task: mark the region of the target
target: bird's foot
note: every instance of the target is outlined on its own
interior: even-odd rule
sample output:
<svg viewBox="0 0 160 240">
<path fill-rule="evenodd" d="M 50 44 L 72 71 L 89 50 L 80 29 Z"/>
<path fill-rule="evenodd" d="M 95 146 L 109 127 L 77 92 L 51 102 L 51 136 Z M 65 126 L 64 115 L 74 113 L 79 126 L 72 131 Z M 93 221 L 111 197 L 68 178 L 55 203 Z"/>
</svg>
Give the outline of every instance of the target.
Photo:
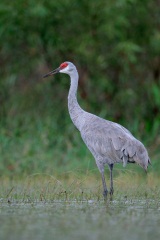
<svg viewBox="0 0 160 240">
<path fill-rule="evenodd" d="M 114 192 L 114 189 L 112 188 L 110 188 L 110 196 L 112 196 Z"/>
<path fill-rule="evenodd" d="M 113 199 L 113 196 L 114 190 L 112 187 L 110 190 L 110 201 L 114 200 Z"/>
</svg>

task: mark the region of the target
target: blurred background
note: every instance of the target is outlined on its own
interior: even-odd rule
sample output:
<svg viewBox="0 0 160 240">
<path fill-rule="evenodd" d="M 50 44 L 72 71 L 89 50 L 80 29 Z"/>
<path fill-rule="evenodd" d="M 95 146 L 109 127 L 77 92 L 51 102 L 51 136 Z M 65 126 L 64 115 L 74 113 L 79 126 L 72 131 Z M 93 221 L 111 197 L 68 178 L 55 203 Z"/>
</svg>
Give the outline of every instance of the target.
<svg viewBox="0 0 160 240">
<path fill-rule="evenodd" d="M 63 62 L 67 60 L 72 62 L 76 65 L 80 75 L 78 94 L 79 104 L 86 110 L 109 120 L 117 122 L 125 126 L 139 139 L 144 143 L 148 150 L 152 161 L 151 171 L 155 174 L 160 174 L 160 0 L 151 0 L 101 0 L 97 1 L 85 0 L 49 0 L 1 0 L 0 5 L 0 139 L 0 176 L 23 176 L 36 173 L 59 174 L 69 171 L 80 171 L 84 173 L 91 170 L 95 175 L 98 171 L 93 158 L 82 141 L 80 136 L 70 120 L 67 107 L 67 96 L 69 88 L 69 77 L 65 75 L 59 75 L 43 80 L 42 75 L 56 68 Z M 140 171 L 134 165 L 134 171 Z"/>
</svg>

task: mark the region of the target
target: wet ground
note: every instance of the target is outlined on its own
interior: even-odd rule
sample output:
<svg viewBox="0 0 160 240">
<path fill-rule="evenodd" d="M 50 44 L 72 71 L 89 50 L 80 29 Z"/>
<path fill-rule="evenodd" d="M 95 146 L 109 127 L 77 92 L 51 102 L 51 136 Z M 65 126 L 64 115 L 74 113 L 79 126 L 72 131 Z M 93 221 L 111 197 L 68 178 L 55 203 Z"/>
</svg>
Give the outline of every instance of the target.
<svg viewBox="0 0 160 240">
<path fill-rule="evenodd" d="M 60 240 L 79 239 L 88 240 L 105 239 L 109 240 L 111 239 L 136 240 L 141 239 L 149 240 L 160 239 L 160 203 L 153 200 L 115 201 L 105 203 L 102 201 L 94 201 L 91 200 L 87 201 L 69 201 L 71 202 L 63 201 L 57 201 L 45 203 L 45 202 L 21 203 L 15 202 L 9 203 L 1 201 L 0 204 L 0 240 L 15 240 L 32 239 L 37 240 L 46 239 L 44 240 L 53 239 Z"/>
</svg>

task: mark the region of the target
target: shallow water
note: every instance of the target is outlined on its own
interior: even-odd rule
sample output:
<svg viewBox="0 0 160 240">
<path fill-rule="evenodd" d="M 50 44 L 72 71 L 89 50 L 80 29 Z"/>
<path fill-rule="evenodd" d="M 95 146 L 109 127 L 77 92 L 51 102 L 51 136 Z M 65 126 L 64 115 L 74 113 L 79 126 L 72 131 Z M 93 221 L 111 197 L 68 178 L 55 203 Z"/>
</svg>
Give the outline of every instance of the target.
<svg viewBox="0 0 160 240">
<path fill-rule="evenodd" d="M 32 239 L 37 240 L 46 239 L 44 240 L 53 239 L 59 240 L 80 239 L 88 240 L 101 239 L 113 240 L 116 239 L 131 240 L 146 239 L 160 239 L 160 211 L 159 202 L 155 203 L 151 200 L 147 201 L 114 201 L 110 203 L 99 202 L 91 200 L 82 202 L 72 201 L 68 202 L 64 201 L 59 201 L 51 203 L 38 202 L 26 203 L 4 203 L 3 200 L 0 204 L 0 239 L 15 240 Z"/>
</svg>

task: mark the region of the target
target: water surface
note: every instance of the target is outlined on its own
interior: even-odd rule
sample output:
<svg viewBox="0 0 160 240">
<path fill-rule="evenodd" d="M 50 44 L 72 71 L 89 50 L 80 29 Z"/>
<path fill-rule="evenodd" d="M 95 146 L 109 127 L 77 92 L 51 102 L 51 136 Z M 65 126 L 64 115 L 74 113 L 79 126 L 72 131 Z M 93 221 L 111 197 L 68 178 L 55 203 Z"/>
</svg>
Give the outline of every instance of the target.
<svg viewBox="0 0 160 240">
<path fill-rule="evenodd" d="M 102 201 L 83 201 L 79 202 L 75 201 L 60 201 L 47 203 L 43 202 L 21 203 L 4 203 L 3 200 L 0 204 L 0 240 L 15 240 L 32 239 L 36 240 L 47 239 L 65 240 L 74 239 L 84 239 L 92 240 L 100 239 L 115 240 L 113 239 L 134 240 L 142 239 L 149 240 L 160 239 L 160 211 L 159 202 L 149 201 L 138 201 L 138 200 L 127 202 L 129 201 L 115 201 L 106 204 Z"/>
</svg>

